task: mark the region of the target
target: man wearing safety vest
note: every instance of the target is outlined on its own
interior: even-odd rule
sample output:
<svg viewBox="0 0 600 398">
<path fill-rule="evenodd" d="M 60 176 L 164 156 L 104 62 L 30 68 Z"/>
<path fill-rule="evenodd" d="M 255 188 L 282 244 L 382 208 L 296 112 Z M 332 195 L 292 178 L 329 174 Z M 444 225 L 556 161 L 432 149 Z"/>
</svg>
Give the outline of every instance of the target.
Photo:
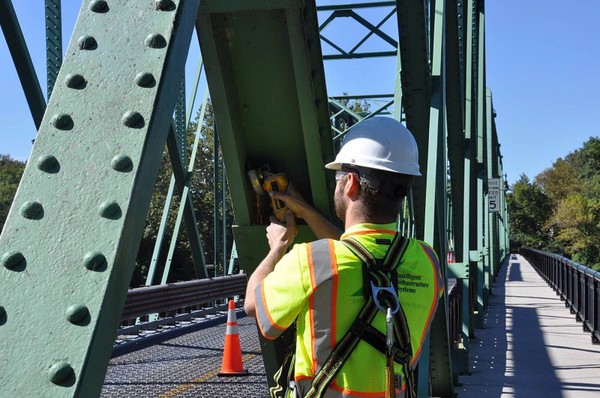
<svg viewBox="0 0 600 398">
<path fill-rule="evenodd" d="M 297 332 L 294 377 L 288 397 L 407 397 L 415 393 L 411 377 L 443 289 L 438 258 L 430 246 L 423 242 L 397 236 L 397 220 L 401 202 L 411 187 L 416 176 L 420 176 L 416 141 L 410 132 L 398 121 L 385 117 L 373 117 L 356 125 L 349 130 L 336 159 L 324 167 L 336 171 L 336 185 L 334 197 L 336 214 L 345 223 L 345 232 L 341 232 L 292 190 L 285 194 L 273 192 L 273 196 L 284 201 L 289 210 L 284 224 L 272 217 L 266 233 L 271 250 L 249 279 L 245 302 L 245 311 L 256 318 L 262 335 L 268 339 L 275 339 L 295 322 Z M 286 255 L 295 238 L 295 216 L 304 219 L 320 240 L 306 244 L 295 244 Z M 363 314 L 370 302 L 371 318 Z M 395 251 L 395 260 L 390 260 L 388 251 Z M 385 268 L 386 262 L 395 265 Z"/>
</svg>

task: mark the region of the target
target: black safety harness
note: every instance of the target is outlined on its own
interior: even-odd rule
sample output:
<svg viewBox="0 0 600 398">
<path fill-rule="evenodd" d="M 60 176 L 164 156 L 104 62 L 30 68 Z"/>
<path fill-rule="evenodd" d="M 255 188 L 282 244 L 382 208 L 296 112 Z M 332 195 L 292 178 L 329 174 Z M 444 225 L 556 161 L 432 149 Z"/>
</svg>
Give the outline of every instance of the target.
<svg viewBox="0 0 600 398">
<path fill-rule="evenodd" d="M 384 259 L 379 261 L 355 239 L 351 237 L 340 240 L 362 261 L 363 277 L 363 292 L 367 301 L 349 330 L 338 343 L 315 376 L 310 389 L 304 398 L 319 398 L 323 397 L 329 385 L 358 344 L 362 340 L 366 342 L 386 356 L 386 397 L 396 397 L 394 362 L 402 365 L 406 383 L 406 397 L 411 398 L 415 397 L 414 376 L 410 363 L 413 356 L 408 326 L 406 317 L 397 295 L 398 277 L 397 269 L 410 240 L 398 234 L 392 241 Z M 371 325 L 379 309 L 386 315 L 386 331 L 385 335 Z"/>
</svg>

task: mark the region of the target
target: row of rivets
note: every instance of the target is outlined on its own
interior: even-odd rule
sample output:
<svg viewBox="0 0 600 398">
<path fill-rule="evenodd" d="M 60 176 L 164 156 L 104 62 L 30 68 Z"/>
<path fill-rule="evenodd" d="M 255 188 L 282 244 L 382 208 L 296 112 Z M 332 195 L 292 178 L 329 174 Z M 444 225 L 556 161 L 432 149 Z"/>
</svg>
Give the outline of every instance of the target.
<svg viewBox="0 0 600 398">
<path fill-rule="evenodd" d="M 68 307 L 65 314 L 66 319 L 70 322 L 74 324 L 79 324 L 85 322 L 89 315 L 89 310 L 85 305 L 79 304 L 75 304 Z M 0 325 L 4 324 L 6 320 L 7 316 L 6 310 L 0 305 Z"/>
<path fill-rule="evenodd" d="M 25 218 L 33 220 L 38 220 L 44 217 L 44 210 L 42 204 L 36 201 L 27 201 L 22 204 L 19 211 L 21 215 Z M 98 211 L 99 215 L 105 218 L 116 219 L 120 218 L 121 212 L 120 207 L 116 201 L 105 201 L 100 204 Z M 111 163 L 111 165 L 115 170 L 126 171 L 131 167 L 131 160 L 126 156 L 116 156 Z"/>
<path fill-rule="evenodd" d="M 105 256 L 99 252 L 89 252 L 84 255 L 83 260 L 83 264 L 87 269 L 92 270 L 96 270 L 100 271 L 107 266 L 107 262 Z M 1 265 L 8 269 L 14 269 L 18 267 L 26 265 L 26 260 L 24 256 L 21 252 L 15 251 L 10 251 L 5 253 L 0 259 L 0 265 Z"/>
<path fill-rule="evenodd" d="M 48 372 L 48 379 L 55 384 L 61 384 L 74 376 L 74 371 L 70 364 L 65 361 L 59 361 L 51 366 Z M 78 304 L 69 306 L 65 315 L 67 320 L 76 325 L 89 317 L 89 309 L 84 305 Z M 83 263 L 88 270 L 100 270 L 107 265 L 105 256 L 99 252 L 89 252 L 84 257 Z M 52 154 L 39 157 L 36 164 L 38 169 L 49 173 L 57 171 L 60 166 L 58 161 Z M 22 253 L 16 252 L 8 252 L 1 257 L 0 263 L 8 269 L 12 269 L 26 262 Z M 43 213 L 43 206 L 38 202 L 33 201 L 23 204 L 20 210 L 24 217 L 32 219 L 40 217 Z M 115 201 L 105 201 L 99 207 L 99 213 L 102 217 L 109 218 L 120 217 L 121 209 Z M 122 118 L 123 125 L 133 128 L 143 127 L 144 119 L 140 113 L 133 111 L 127 111 Z M 73 128 L 73 121 L 70 115 L 64 114 L 56 114 L 51 119 L 51 124 L 56 128 L 62 130 L 69 130 Z M 118 171 L 129 171 L 132 167 L 132 161 L 128 156 L 120 154 L 115 156 L 110 163 L 111 167 Z M 65 80 L 67 87 L 74 89 L 84 89 L 87 83 L 84 77 L 79 74 L 68 74 Z M 165 37 L 157 33 L 148 35 L 145 40 L 145 44 L 151 48 L 163 48 L 167 45 Z M 144 72 L 137 75 L 135 79 L 136 84 L 141 87 L 154 87 L 157 82 L 151 73 Z M 78 38 L 78 47 L 82 50 L 93 50 L 97 48 L 97 41 L 93 36 L 85 35 Z M 108 3 L 104 0 L 91 0 L 89 8 L 92 12 L 105 13 L 109 11 Z M 155 0 L 156 10 L 171 11 L 175 9 L 175 4 L 170 0 Z M 0 325 L 6 320 L 6 311 L 0 305 Z"/>
</svg>

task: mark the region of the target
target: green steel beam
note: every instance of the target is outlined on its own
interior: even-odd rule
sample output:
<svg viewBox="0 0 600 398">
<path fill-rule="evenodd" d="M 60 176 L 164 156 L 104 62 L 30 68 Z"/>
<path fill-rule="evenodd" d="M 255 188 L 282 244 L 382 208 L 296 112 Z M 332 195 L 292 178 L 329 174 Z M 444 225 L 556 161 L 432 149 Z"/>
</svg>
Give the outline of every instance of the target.
<svg viewBox="0 0 600 398">
<path fill-rule="evenodd" d="M 477 214 L 475 218 L 476 224 L 476 233 L 477 243 L 475 247 L 477 252 L 477 323 L 479 327 L 483 326 L 484 309 L 486 305 L 486 299 L 487 295 L 485 283 L 485 274 L 487 273 L 485 257 L 488 257 L 484 245 L 484 233 L 485 220 L 487 217 L 487 209 L 484 205 L 484 179 L 486 178 L 485 167 L 485 75 L 484 7 L 484 0 L 478 0 L 475 18 L 476 30 L 474 48 L 477 61 L 475 65 L 477 69 L 476 74 L 476 121 L 477 125 L 476 134 L 476 190 Z"/>
<path fill-rule="evenodd" d="M 334 185 L 333 175 L 324 173 L 324 164 L 334 158 L 327 97 L 315 5 L 313 1 L 227 1 L 209 0 L 202 3 L 196 27 L 206 69 L 225 166 L 237 225 L 233 229 L 240 267 L 251 272 L 268 252 L 263 222 L 257 209 L 257 197 L 247 177 L 248 169 L 268 164 L 277 172 L 285 172 L 306 199 L 329 219 L 333 214 L 331 201 Z M 273 385 L 272 376 L 279 367 L 285 353 L 293 338 L 291 330 L 273 343 L 262 340 L 261 345 L 269 384 Z M 300 226 L 298 238 L 312 240 L 305 232 L 305 226 Z"/>
<path fill-rule="evenodd" d="M 201 236 L 198 228 L 198 224 L 193 206 L 191 193 L 189 190 L 189 178 L 190 172 L 184 169 L 178 140 L 176 136 L 174 124 L 171 122 L 167 139 L 167 147 L 170 157 L 177 189 L 181 200 L 178 217 L 179 221 L 174 228 L 171 245 L 171 259 L 174 248 L 174 241 L 176 241 L 182 218 L 185 222 L 195 271 L 197 278 L 204 278 L 208 277 Z M 161 280 L 166 282 L 168 276 L 168 272 L 164 274 Z"/>
<path fill-rule="evenodd" d="M 428 172 L 427 152 L 424 148 L 428 148 L 429 117 L 432 86 L 429 59 L 429 44 L 428 29 L 425 0 L 409 1 L 397 1 L 397 9 L 399 36 L 399 41 L 401 89 L 401 99 L 406 119 L 406 125 L 415 137 L 419 148 L 419 163 L 421 167 L 421 172 L 425 177 Z M 418 178 L 413 189 L 413 200 L 416 228 L 416 236 L 420 238 L 424 236 L 425 217 L 426 183 L 425 178 Z"/>
<path fill-rule="evenodd" d="M 437 0 L 430 3 L 430 37 L 432 41 L 431 52 L 431 97 L 430 102 L 428 144 L 427 148 L 426 187 L 423 235 L 424 240 L 433 245 L 440 258 L 441 264 L 445 264 L 447 242 L 446 225 L 447 181 L 446 134 L 445 57 L 446 51 L 444 39 L 445 33 L 445 0 Z M 447 295 L 445 292 L 439 304 L 433 321 L 428 344 L 424 344 L 422 355 L 419 366 L 419 376 L 418 397 L 428 397 L 430 392 L 435 397 L 453 397 L 453 378 L 449 339 Z M 442 272 L 445 285 L 447 285 L 447 273 L 444 266 Z"/>
<path fill-rule="evenodd" d="M 61 0 L 45 0 L 46 32 L 46 49 L 47 71 L 47 97 L 50 98 L 62 61 L 62 34 L 61 11 Z"/>
<path fill-rule="evenodd" d="M 83 3 L 54 91 L 0 240 L 0 278 L 3 282 L 0 299 L 5 315 L 0 328 L 0 361 L 8 371 L 0 372 L 0 397 L 90 397 L 99 396 L 132 272 L 181 79 L 199 4 L 195 1 L 180 0 L 160 2 L 111 2 L 95 1 Z"/>
<path fill-rule="evenodd" d="M 10 52 L 26 98 L 36 129 L 39 129 L 43 118 L 46 107 L 46 103 L 26 44 L 14 9 L 11 0 L 0 0 L 0 24 Z"/>
<path fill-rule="evenodd" d="M 379 57 L 396 56 L 398 42 L 392 38 L 380 29 L 397 11 L 393 8 L 388 14 L 383 17 L 377 25 L 374 25 L 353 10 L 350 6 L 349 8 L 337 9 L 320 25 L 319 29 L 321 32 L 321 40 L 328 44 L 339 53 L 337 54 L 323 54 L 323 60 L 368 58 Z M 368 33 L 361 38 L 350 51 L 346 51 L 324 35 L 323 32 L 329 24 L 339 18 L 350 18 L 367 29 Z M 378 36 L 382 40 L 390 45 L 394 49 L 391 51 L 357 52 L 369 38 L 374 35 Z"/>
<path fill-rule="evenodd" d="M 358 9 L 365 8 L 388 7 L 392 7 L 396 5 L 396 1 L 380 1 L 382 2 L 358 3 L 341 4 L 329 5 L 325 5 L 317 6 L 317 11 L 333 11 L 337 10 Z"/>
<path fill-rule="evenodd" d="M 448 134 L 447 143 L 448 158 L 450 167 L 450 186 L 452 202 L 453 238 L 454 247 L 457 258 L 462 260 L 464 232 L 463 217 L 464 210 L 462 203 L 464 196 L 464 169 L 463 165 L 465 153 L 464 118 L 464 81 L 461 71 L 462 59 L 460 55 L 461 44 L 464 37 L 459 25 L 459 9 L 457 0 L 447 0 L 446 5 L 446 93 L 447 127 Z M 451 275 L 455 277 L 464 277 L 461 275 Z"/>
<path fill-rule="evenodd" d="M 310 1 L 303 10 L 301 2 L 278 2 L 279 7 L 273 8 L 273 1 L 243 2 L 229 2 L 207 1 L 202 5 L 197 27 L 203 55 L 207 63 L 207 72 L 225 164 L 229 178 L 231 194 L 237 224 L 246 226 L 256 224 L 256 198 L 246 174 L 247 169 L 269 163 L 274 170 L 285 172 L 308 200 L 320 211 L 328 217 L 332 215 L 330 199 L 333 188 L 333 178 L 325 178 L 322 165 L 334 157 L 330 131 L 327 101 L 315 10 Z M 252 269 L 258 264 L 243 264 L 243 254 L 238 242 L 238 251 L 243 268 Z"/>
<path fill-rule="evenodd" d="M 496 130 L 492 127 L 495 123 L 493 117 L 493 113 L 492 94 L 490 89 L 486 89 L 486 126 L 487 180 L 494 178 L 498 178 L 498 167 L 497 156 L 498 152 Z M 492 288 L 494 280 L 500 261 L 498 253 L 498 213 L 492 212 L 488 212 L 488 224 L 487 233 L 489 236 L 488 248 L 489 247 L 489 259 L 490 268 L 488 276 L 488 280 L 486 284 L 490 295 L 492 294 Z M 488 189 L 488 200 L 485 205 L 489 204 L 489 186 Z"/>
<path fill-rule="evenodd" d="M 473 52 L 474 40 L 473 36 L 474 28 L 473 12 L 475 0 L 466 0 L 467 4 L 465 8 L 466 22 L 464 26 L 465 38 L 465 60 L 464 64 L 465 76 L 465 147 L 463 175 L 463 196 L 460 201 L 463 205 L 463 251 L 460 260 L 468 266 L 468 281 L 463 281 L 463 289 L 462 293 L 463 305 L 463 344 L 468 352 L 468 340 L 474 336 L 474 321 L 473 317 L 474 309 L 472 292 L 476 290 L 477 272 L 475 272 L 471 258 L 471 248 L 477 245 L 476 231 L 477 213 L 477 207 L 474 182 L 476 178 L 475 169 L 476 158 L 475 154 L 476 148 L 476 128 L 473 126 L 476 114 L 474 106 L 474 69 Z"/>
</svg>

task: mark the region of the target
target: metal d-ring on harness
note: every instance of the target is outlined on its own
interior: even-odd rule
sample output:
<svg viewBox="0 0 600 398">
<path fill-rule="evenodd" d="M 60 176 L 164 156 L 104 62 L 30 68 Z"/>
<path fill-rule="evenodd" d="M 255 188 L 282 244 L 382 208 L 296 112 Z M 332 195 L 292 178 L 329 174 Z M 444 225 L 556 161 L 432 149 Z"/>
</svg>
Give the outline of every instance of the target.
<svg viewBox="0 0 600 398">
<path fill-rule="evenodd" d="M 363 263 L 363 290 L 366 302 L 350 329 L 338 343 L 314 378 L 310 389 L 304 398 L 315 398 L 324 396 L 328 386 L 334 378 L 359 342 L 363 340 L 381 352 L 386 356 L 386 397 L 396 397 L 396 390 L 394 368 L 394 362 L 402 365 L 406 382 L 406 398 L 413 398 L 415 393 L 413 371 L 410 364 L 413 355 L 407 321 L 396 292 L 397 282 L 397 268 L 406 250 L 409 240 L 398 235 L 393 240 L 383 261 L 377 260 L 356 239 L 348 238 L 341 240 Z M 386 331 L 385 335 L 371 325 L 379 308 L 386 316 Z"/>
</svg>

